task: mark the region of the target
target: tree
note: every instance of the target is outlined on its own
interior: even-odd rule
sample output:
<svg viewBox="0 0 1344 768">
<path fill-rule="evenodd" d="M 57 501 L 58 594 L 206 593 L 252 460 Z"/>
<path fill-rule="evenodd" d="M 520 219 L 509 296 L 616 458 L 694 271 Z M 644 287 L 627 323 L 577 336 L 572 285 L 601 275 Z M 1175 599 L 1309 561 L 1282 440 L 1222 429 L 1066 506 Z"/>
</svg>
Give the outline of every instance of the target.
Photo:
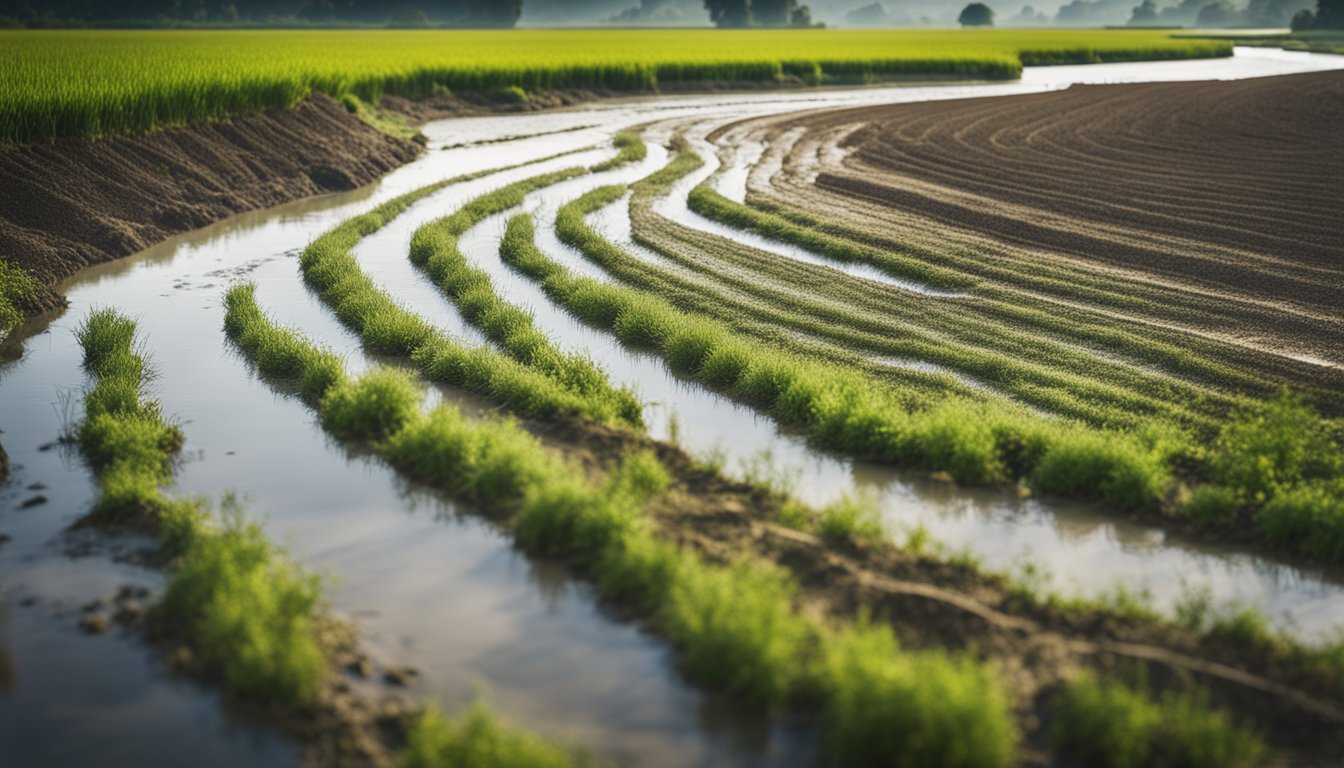
<svg viewBox="0 0 1344 768">
<path fill-rule="evenodd" d="M 718 28 L 737 28 L 746 27 L 751 24 L 751 9 L 749 0 L 704 0 L 705 8 L 709 13 L 711 20 Z"/>
<path fill-rule="evenodd" d="M 1127 24 L 1130 26 L 1150 26 L 1157 23 L 1157 9 L 1153 0 L 1143 0 L 1142 3 L 1134 8 L 1130 19 Z"/>
<path fill-rule="evenodd" d="M 1230 6 L 1225 3 L 1216 1 L 1207 4 L 1201 8 L 1195 20 L 1196 27 L 1221 27 L 1230 25 L 1234 19 L 1234 13 Z"/>
<path fill-rule="evenodd" d="M 1315 24 L 1315 16 L 1310 10 L 1304 9 L 1295 14 L 1290 23 L 1290 27 L 1293 32 L 1307 31 L 1313 28 Z"/>
<path fill-rule="evenodd" d="M 798 5 L 792 11 L 790 17 L 790 26 L 796 28 L 812 28 L 813 24 L 810 9 L 807 5 Z"/>
<path fill-rule="evenodd" d="M 964 27 L 974 27 L 993 26 L 994 20 L 994 11 L 982 2 L 968 4 L 962 11 L 958 18 L 958 23 Z"/>
</svg>

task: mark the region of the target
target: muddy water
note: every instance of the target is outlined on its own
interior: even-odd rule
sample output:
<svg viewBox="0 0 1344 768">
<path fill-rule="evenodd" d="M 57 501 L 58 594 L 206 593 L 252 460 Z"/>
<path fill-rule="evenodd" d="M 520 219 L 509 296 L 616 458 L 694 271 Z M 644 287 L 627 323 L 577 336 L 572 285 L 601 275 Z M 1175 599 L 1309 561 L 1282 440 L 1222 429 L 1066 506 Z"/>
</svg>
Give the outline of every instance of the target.
<svg viewBox="0 0 1344 768">
<path fill-rule="evenodd" d="M 66 285 L 71 310 L 32 327 L 20 358 L 0 368 L 0 437 L 15 466 L 12 482 L 0 490 L 0 531 L 13 538 L 0 546 L 0 748 L 7 764 L 76 765 L 97 759 L 119 764 L 291 765 L 298 752 L 274 734 L 222 711 L 216 693 L 170 677 L 157 654 L 132 635 L 85 637 L 76 628 L 82 605 L 131 583 L 158 589 L 161 577 L 132 563 L 142 541 L 64 536 L 63 529 L 88 508 L 94 487 L 78 457 L 51 446 L 78 411 L 83 378 L 72 330 L 92 307 L 114 305 L 138 317 L 159 374 L 155 387 L 166 411 L 182 420 L 188 441 L 176 491 L 213 496 L 235 489 L 302 561 L 330 575 L 333 607 L 359 621 L 367 645 L 381 664 L 413 664 L 424 676 L 412 693 L 456 709 L 482 684 L 507 718 L 583 745 L 612 760 L 662 765 L 745 765 L 805 762 L 815 743 L 810 729 L 746 721 L 681 681 L 665 646 L 605 614 L 589 590 L 552 566 L 517 555 L 502 536 L 463 507 L 400 480 L 377 461 L 351 454 L 322 435 L 308 409 L 257 381 L 222 338 L 221 291 L 234 279 L 256 280 L 259 301 L 279 318 L 343 353 L 355 370 L 371 363 L 356 341 L 301 285 L 296 252 L 321 231 L 380 202 L 434 180 L 601 144 L 619 127 L 655 122 L 666 133 L 672 121 L 703 134 L 719 123 L 755 114 L 906 99 L 1014 93 L 1066 85 L 1071 79 L 1158 79 L 1238 76 L 1344 65 L 1341 59 L 1255 51 L 1228 61 L 1029 70 L 1020 84 L 684 97 L 599 104 L 572 112 L 443 121 L 426 127 L 431 151 L 372 188 L 251 214 L 172 240 L 130 259 L 86 272 Z M 875 492 L 894 527 L 923 525 L 954 548 L 968 548 L 996 565 L 1027 560 L 1056 575 L 1060 586 L 1092 592 L 1119 581 L 1169 599 L 1182 579 L 1295 618 L 1302 632 L 1314 633 L 1344 619 L 1339 576 L 1294 569 L 1246 555 L 1187 547 L 1150 529 L 1120 524 L 1092 510 L 966 490 L 817 453 L 744 408 L 681 381 L 650 357 L 621 349 L 606 336 L 569 319 L 497 260 L 503 216 L 486 221 L 463 237 L 463 253 L 493 274 L 502 293 L 536 310 L 539 324 L 568 346 L 587 350 L 646 399 L 651 432 L 666 436 L 673 413 L 682 443 L 702 456 L 719 451 L 731 471 L 791 477 L 797 493 L 819 503 L 858 487 Z M 598 150 L 450 188 L 424 201 L 357 249 L 358 260 L 387 289 L 449 331 L 476 340 L 451 307 L 405 259 L 413 228 L 504 182 L 608 155 Z M 643 166 L 570 182 L 530 196 L 523 207 L 537 215 L 539 245 L 566 263 L 587 264 L 551 233 L 556 207 L 595 185 L 633 180 L 666 160 L 655 150 Z M 739 165 L 744 175 L 755 160 L 749 148 Z M 456 391 L 438 395 L 480 408 Z M 23 502 L 40 494 L 48 501 L 25 509 Z"/>
</svg>

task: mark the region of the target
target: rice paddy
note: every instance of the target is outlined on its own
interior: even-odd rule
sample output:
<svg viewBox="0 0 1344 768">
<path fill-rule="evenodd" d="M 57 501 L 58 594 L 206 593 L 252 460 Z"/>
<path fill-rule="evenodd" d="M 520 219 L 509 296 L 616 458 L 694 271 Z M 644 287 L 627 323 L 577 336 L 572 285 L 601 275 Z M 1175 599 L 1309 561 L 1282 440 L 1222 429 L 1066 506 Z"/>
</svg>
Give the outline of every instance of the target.
<svg viewBox="0 0 1344 768">
<path fill-rule="evenodd" d="M 97 482 L 83 526 L 150 535 L 164 579 L 142 626 L 171 670 L 215 683 L 246 713 L 267 713 L 318 762 L 413 766 L 761 763 L 959 767 L 1040 764 L 1232 766 L 1329 761 L 1344 753 L 1344 642 L 1228 599 L 1219 579 L 1333 596 L 1344 553 L 1344 459 L 1338 374 L 1316 344 L 1330 335 L 1328 242 L 1296 268 L 1283 255 L 1227 245 L 1218 217 L 1190 218 L 1185 238 L 1101 226 L 1061 201 L 1071 220 L 1012 228 L 1017 209 L 967 203 L 993 191 L 963 164 L 888 166 L 902 122 L 883 117 L 895 87 L 843 111 L 732 95 L 663 115 L 639 102 L 594 132 L 586 114 L 560 115 L 491 143 L 511 118 L 482 117 L 463 140 L 428 129 L 426 156 L 379 190 L 358 190 L 289 216 L 275 233 L 203 246 L 190 278 L 163 288 L 168 261 L 105 277 L 104 292 L 136 279 L 154 287 L 124 296 L 125 310 L 95 309 L 75 332 L 82 369 L 93 377 L 67 433 Z M 708 78 L 796 85 L 935 75 L 1004 79 L 1033 64 L 1217 55 L 1226 49 L 1172 46 L 1160 33 L 1012 33 L 861 32 L 808 53 L 828 32 L 770 32 L 731 55 L 670 30 L 620 38 L 639 52 L 606 48 L 602 32 L 356 33 L 369 45 L 340 59 L 323 48 L 346 33 L 275 33 L 268 60 L 236 69 L 237 100 L 216 99 L 115 124 L 93 117 L 28 122 L 6 142 L 135 131 L 295 102 L 313 90 L 361 98 L 497 88 L 668 91 Z M 1304 284 L 1280 318 L 1205 269 L 1146 277 L 1134 265 L 1097 264 L 1129 247 L 1162 264 L 1180 246 L 1204 263 L 1254 264 L 1281 287 Z M 1004 567 L 993 541 L 1036 517 L 1067 531 L 1073 550 L 1041 540 L 1027 570 Z M 1186 583 L 1179 600 L 1153 599 L 1143 567 L 1163 555 L 1191 574 L 1211 565 L 1219 597 Z M 205 41 L 177 32 L 152 39 L 185 70 L 255 40 L 232 32 Z M 195 297 L 211 343 L 129 315 Z M 908 508 L 941 504 L 978 539 L 962 550 L 943 545 Z M 1056 593 L 1044 569 L 1104 569 L 1114 577 L 1106 591 Z M 233 487 L 246 499 L 250 480 L 262 488 L 264 527 L 228 493 L 217 510 L 188 492 Z M 146 105 L 196 82 L 165 67 L 163 88 L 122 103 Z M 960 104 L 940 94 L 920 106 L 958 120 Z M 988 519 L 968 499 L 987 497 L 1017 513 Z M 1085 258 L 1069 250 L 1084 234 L 1113 245 Z M 1212 327 L 1235 321 L 1265 330 L 1235 338 Z M 482 588 L 481 575 L 503 572 L 520 588 Z M 658 725 L 669 698 L 691 725 Z M 948 206 L 968 207 L 976 227 L 944 220 Z M 318 454 L 345 479 L 305 473 Z M 636 668 L 617 649 L 631 646 L 657 660 Z M 349 550 L 372 550 L 343 584 Z M 490 44 L 493 65 L 470 67 L 471 52 Z M 235 394 L 248 405 L 225 419 L 214 415 Z M 471 692 L 478 668 L 501 696 Z M 570 695 L 573 678 L 592 678 L 594 695 Z M 553 620 L 572 603 L 583 606 L 577 625 Z M 743 194 L 720 183 L 734 169 L 747 177 Z M 341 497 L 381 483 L 379 501 Z M 159 347 L 175 361 L 162 373 L 150 361 Z M 953 39 L 987 58 L 954 58 Z M 652 731 L 673 746 L 645 752 Z M 801 474 L 772 450 L 811 464 Z M 568 69 L 543 60 L 563 49 Z"/>
<path fill-rule="evenodd" d="M 718 31 L 683 30 L 599 31 L 174 31 L 4 31 L 0 32 L 0 111 L 7 116 L 0 130 L 0 145 L 144 131 L 258 110 L 290 107 L 314 91 L 340 98 L 348 94 L 376 104 L 384 93 L 416 98 L 443 88 L 451 92 L 491 92 L 515 87 L 523 96 L 539 90 L 580 89 L 650 92 L 686 84 L 804 82 L 867 82 L 888 78 L 1014 79 L 1023 65 L 1230 56 L 1230 42 L 1173 39 L 1163 31 Z"/>
</svg>

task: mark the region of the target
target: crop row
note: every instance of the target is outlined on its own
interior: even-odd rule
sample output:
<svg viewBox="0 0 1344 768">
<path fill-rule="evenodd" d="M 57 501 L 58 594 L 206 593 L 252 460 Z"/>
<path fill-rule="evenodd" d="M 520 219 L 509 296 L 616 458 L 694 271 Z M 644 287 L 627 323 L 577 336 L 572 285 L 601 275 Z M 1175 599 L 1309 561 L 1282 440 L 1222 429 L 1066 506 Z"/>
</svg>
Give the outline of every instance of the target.
<svg viewBox="0 0 1344 768">
<path fill-rule="evenodd" d="M 316 401 L 321 423 L 335 435 L 366 444 L 405 474 L 477 504 L 505 520 L 522 548 L 535 553 L 566 558 L 596 583 L 605 598 L 616 601 L 646 620 L 678 648 L 681 667 L 691 679 L 734 695 L 745 704 L 767 712 L 790 703 L 821 702 L 828 758 L 839 764 L 1011 765 L 1017 758 L 1018 730 L 1007 689 L 994 666 L 938 650 L 904 651 L 889 628 L 863 619 L 834 622 L 800 609 L 797 585 L 785 570 L 744 554 L 726 563 L 713 563 L 662 538 L 649 518 L 648 504 L 666 491 L 670 478 L 657 459 L 647 452 L 629 453 L 597 480 L 506 418 L 468 419 L 452 404 L 422 414 L 420 389 L 404 372 L 377 368 L 356 381 L 339 376 Z M 1196 765 L 1247 764 L 1260 749 L 1258 740 L 1240 732 L 1202 700 L 1153 701 L 1141 693 L 1128 692 L 1127 705 L 1174 722 L 1158 742 L 1145 733 L 1128 750 L 1154 759 L 1171 750 Z M 252 360 L 273 359 L 305 349 L 284 377 L 262 373 L 282 385 L 312 377 L 301 360 L 323 360 L 323 353 L 292 331 L 275 326 L 256 305 L 249 285 L 233 287 L 227 297 L 229 333 Z M 1069 688 L 1063 704 L 1072 719 L 1091 729 L 1080 735 L 1059 728 L 1055 740 L 1066 754 L 1096 735 L 1127 741 L 1136 737 L 1126 723 L 1104 724 L 1111 699 L 1095 703 L 1086 696 L 1092 688 Z M 1105 691 L 1130 691 L 1110 683 Z M 1085 677 L 1079 686 L 1096 686 Z"/>
<path fill-rule="evenodd" d="M 519 30 L 491 31 L 0 31 L 0 145 L 49 140 L 60 137 L 132 133 L 263 109 L 290 107 L 315 90 L 339 98 L 348 94 L 376 104 L 384 93 L 416 97 L 439 91 L 582 89 L 655 91 L 670 84 L 773 82 L 782 80 L 867 82 L 890 77 L 955 77 L 965 79 L 1013 79 L 1021 73 L 1020 51 L 1033 63 L 1079 63 L 1146 58 L 1190 58 L 1231 55 L 1230 43 L 1171 39 L 1167 33 L 1148 31 L 981 31 L 887 30 L 881 31 Z"/>
</svg>

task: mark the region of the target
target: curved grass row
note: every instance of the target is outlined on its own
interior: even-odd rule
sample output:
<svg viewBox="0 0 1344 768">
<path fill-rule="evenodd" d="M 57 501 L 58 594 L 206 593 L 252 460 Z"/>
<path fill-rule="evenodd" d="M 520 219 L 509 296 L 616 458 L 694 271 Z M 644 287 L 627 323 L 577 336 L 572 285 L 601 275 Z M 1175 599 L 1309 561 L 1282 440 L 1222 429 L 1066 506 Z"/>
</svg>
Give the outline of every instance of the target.
<svg viewBox="0 0 1344 768">
<path fill-rule="evenodd" d="M 1188 336 L 1148 327 L 1142 336 L 1127 329 L 1111 312 L 1182 322 L 1208 321 L 1226 310 L 1212 301 L 1187 295 L 1170 295 L 1165 287 L 1143 284 L 1141 291 L 1104 272 L 1034 260 L 1028 269 L 1019 269 L 971 250 L 922 248 L 912 243 L 878 245 L 862 241 L 851 228 L 777 208 L 772 201 L 753 198 L 750 206 L 726 199 L 705 182 L 688 193 L 688 207 L 706 218 L 776 240 L 795 244 L 837 262 L 866 264 L 897 277 L 960 288 L 982 300 L 974 306 L 938 307 L 938 301 L 912 295 L 911 304 L 938 314 L 940 321 L 945 313 L 971 313 L 1003 328 L 1030 330 L 1053 339 L 1124 356 L 1137 364 L 1172 374 L 1162 377 L 1148 374 L 1137 380 L 1144 391 L 1182 402 L 1204 399 L 1207 413 L 1217 416 L 1238 403 L 1221 392 L 1234 391 L 1269 396 L 1282 386 L 1284 378 L 1256 368 L 1253 361 L 1229 356 L 1224 348 L 1217 354 L 1190 348 Z M 1308 391 L 1313 400 L 1335 406 L 1344 403 L 1339 394 L 1311 386 Z M 938 281 L 923 276 L 937 264 Z M 1047 309 L 1040 306 L 1042 299 L 1053 300 Z M 1173 382 L 1174 374 L 1188 381 Z M 1192 303 L 1198 311 L 1185 308 Z"/>
<path fill-rule="evenodd" d="M 822 445 L 859 457 L 950 472 L 958 480 L 973 483 L 1024 481 L 1039 491 L 1081 498 L 1102 498 L 1124 509 L 1177 511 L 1199 525 L 1236 532 L 1252 525 L 1265 540 L 1322 560 L 1344 561 L 1344 452 L 1311 409 L 1290 397 L 1260 406 L 1224 427 L 1208 444 L 1156 420 L 1130 430 L 1102 430 L 1077 422 L 1047 418 L 1003 400 L 973 401 L 951 395 L 931 404 L 849 368 L 791 354 L 736 333 L 723 323 L 683 310 L 646 291 L 579 277 L 542 254 L 532 241 L 530 219 L 521 215 L 511 220 L 500 250 L 507 263 L 540 283 L 550 298 L 584 321 L 613 332 L 623 343 L 655 350 L 675 370 L 746 403 L 783 423 L 804 428 Z M 585 213 L 619 198 L 621 188 L 600 188 L 561 209 L 557 219 L 557 233 L 595 263 L 621 277 L 642 264 L 600 236 L 582 219 Z"/>
<path fill-rule="evenodd" d="M 571 168 L 522 180 L 475 198 L 454 213 L 424 225 L 413 234 L 410 247 L 410 261 L 423 270 L 453 300 L 461 314 L 513 359 L 547 376 L 587 400 L 605 403 L 622 421 L 635 426 L 642 425 L 642 405 L 629 389 L 612 387 L 605 373 L 588 356 L 560 351 L 534 323 L 531 314 L 498 296 L 487 273 L 470 265 L 458 248 L 459 236 L 488 217 L 520 205 L 527 193 L 586 173 L 584 168 Z M 643 156 L 644 142 L 628 136 L 620 140 L 621 152 L 601 166 L 612 168 Z"/>
<path fill-rule="evenodd" d="M 265 109 L 290 107 L 314 91 L 376 103 L 384 93 L 418 98 L 436 91 L 489 92 L 506 90 L 591 89 L 650 92 L 661 88 L 727 83 L 871 82 L 892 78 L 1010 79 L 1019 77 L 1023 63 L 1080 63 L 1115 60 L 1189 58 L 1231 55 L 1231 42 L 1174 39 L 1162 31 L 1030 30 L 786 30 L 236 31 L 3 31 L 0 37 L 0 146 L 59 138 L 134 133 Z"/>
<path fill-rule="evenodd" d="M 828 340 L 837 352 L 931 363 L 960 373 L 1033 406 L 1103 426 L 1131 426 L 1140 419 L 1158 416 L 1192 429 L 1207 430 L 1231 408 L 1246 402 L 1214 386 L 1194 383 L 1166 374 L 1097 357 L 1096 348 L 1131 351 L 1142 342 L 1112 325 L 1088 326 L 1035 307 L 1022 309 L 996 299 L 970 277 L 943 266 L 942 260 L 874 252 L 818 233 L 763 219 L 735 204 L 726 224 L 802 246 L 835 261 L 869 263 L 899 276 L 946 289 L 971 289 L 968 296 L 927 296 L 856 280 L 838 280 L 824 268 L 795 262 L 668 221 L 653 211 L 653 201 L 669 193 L 674 183 L 702 163 L 692 151 L 683 149 L 664 169 L 635 184 L 629 207 L 635 241 L 659 253 L 683 275 L 656 264 L 629 265 L 619 276 L 625 281 L 658 291 L 722 318 L 750 317 Z"/>
<path fill-rule="evenodd" d="M 80 447 L 99 475 L 100 495 L 92 520 L 99 525 L 134 525 L 158 530 L 165 558 L 174 562 L 164 595 L 149 611 L 150 631 L 161 641 L 188 646 L 213 675 L 217 673 L 229 695 L 269 707 L 302 708 L 316 701 L 335 666 L 321 626 L 328 623 L 320 581 L 270 542 L 259 525 L 247 522 L 228 497 L 222 514 L 213 518 L 200 500 L 175 501 L 160 494 L 159 487 L 171 479 L 171 459 L 183 440 L 180 430 L 162 420 L 157 403 L 142 394 L 148 371 L 146 358 L 134 349 L 135 321 L 109 309 L 94 312 L 78 331 L 86 365 L 97 380 L 85 399 L 85 421 L 78 434 Z M 408 766 L 450 766 L 465 761 L 484 768 L 563 768 L 588 764 L 582 756 L 500 723 L 479 701 L 462 718 L 448 718 L 433 707 L 421 711 L 411 726 L 399 763 Z M 265 348 L 268 375 L 297 378 L 302 392 L 316 397 L 345 375 L 339 359 L 307 345 L 284 344 L 285 336 L 272 330 Z"/>
<path fill-rule="evenodd" d="M 371 351 L 409 358 L 426 378 L 482 395 L 528 417 L 551 417 L 564 414 L 581 415 L 603 422 L 619 422 L 629 417 L 631 411 L 623 396 L 610 390 L 584 394 L 539 370 L 486 347 L 469 347 L 438 330 L 383 292 L 361 271 L 351 251 L 359 240 L 381 228 L 417 201 L 458 179 L 451 179 L 401 195 L 364 214 L 348 219 L 316 239 L 301 255 L 300 265 L 304 278 L 343 323 L 356 332 Z"/>
<path fill-rule="evenodd" d="M 167 557 L 176 561 L 162 599 L 150 611 L 152 631 L 191 648 L 201 661 L 220 675 L 229 694 L 254 701 L 290 705 L 304 705 L 316 699 L 329 666 L 316 630 L 322 614 L 319 583 L 268 542 L 259 526 L 245 522 L 235 510 L 212 522 L 201 502 L 168 500 L 159 489 L 171 480 L 172 458 L 184 441 L 180 430 L 163 419 L 158 403 L 143 394 L 149 376 L 147 359 L 135 349 L 136 322 L 112 310 L 94 311 L 77 332 L 86 366 L 96 381 L 85 397 L 85 417 L 77 436 L 80 448 L 99 479 L 99 496 L 89 520 L 103 526 L 132 526 L 158 532 Z"/>
<path fill-rule="evenodd" d="M 835 627 L 799 610 L 796 583 L 779 567 L 749 558 L 716 565 L 659 537 L 644 507 L 667 488 L 668 474 L 650 453 L 633 453 L 611 467 L 605 478 L 591 481 L 583 469 L 554 453 L 510 419 L 470 420 L 449 404 L 423 415 L 419 387 L 404 373 L 378 368 L 358 380 L 338 377 L 317 400 L 320 423 L 338 437 L 364 441 L 406 475 L 488 508 L 507 520 L 518 543 L 530 551 L 564 558 L 588 574 L 607 598 L 621 602 L 645 618 L 679 649 L 681 667 L 691 679 L 728 692 L 766 712 L 788 703 L 822 700 L 829 749 L 839 762 L 871 761 L 958 766 L 1005 766 L 1014 762 L 1018 737 L 1007 692 L 993 667 L 933 651 L 901 652 L 889 628 L 859 624 Z M 275 359 L 300 346 L 310 348 L 289 370 L 271 363 L 267 377 L 288 384 L 312 378 L 306 362 L 324 358 L 297 334 L 274 326 L 254 302 L 249 286 L 237 286 L 228 293 L 228 331 L 251 360 Z"/>
</svg>

